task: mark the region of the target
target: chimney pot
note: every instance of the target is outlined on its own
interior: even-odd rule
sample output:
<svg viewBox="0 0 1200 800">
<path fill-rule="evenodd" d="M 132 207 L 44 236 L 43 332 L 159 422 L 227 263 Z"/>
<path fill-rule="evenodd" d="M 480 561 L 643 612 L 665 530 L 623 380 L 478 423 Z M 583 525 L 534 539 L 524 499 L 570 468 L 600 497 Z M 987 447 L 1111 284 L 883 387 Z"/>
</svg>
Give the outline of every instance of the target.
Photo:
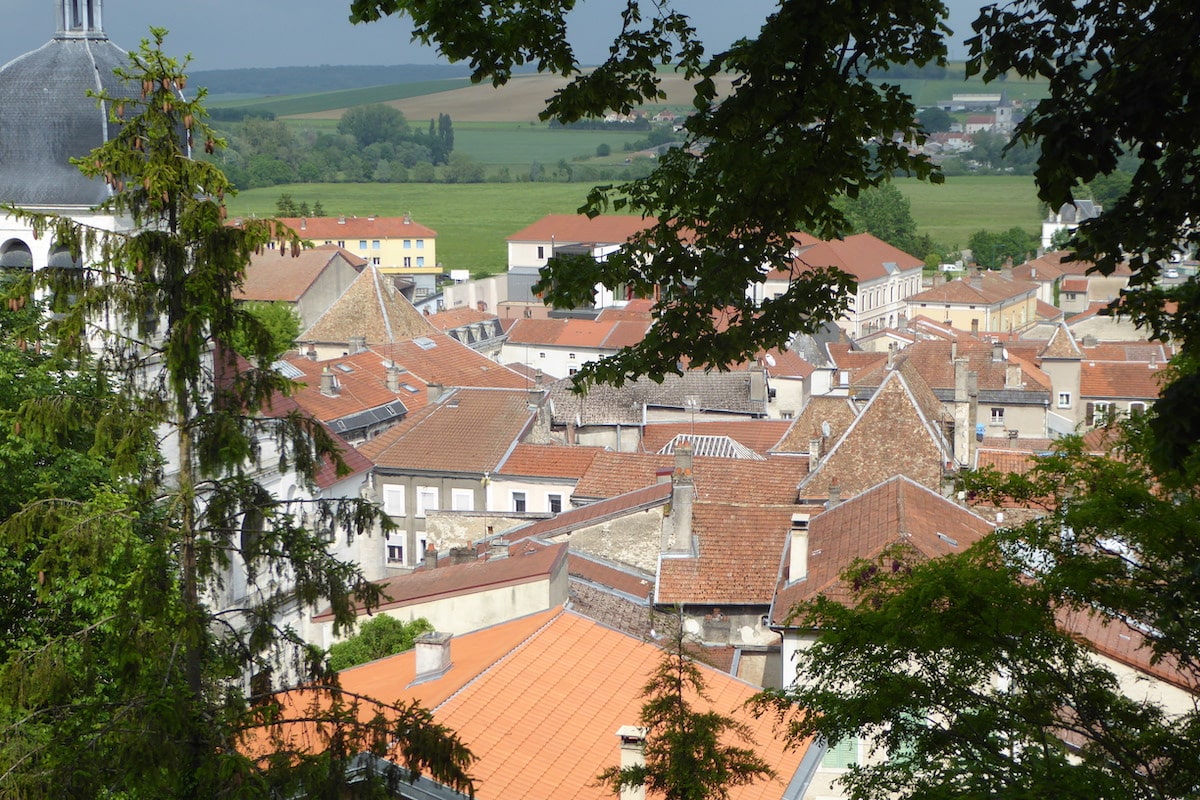
<svg viewBox="0 0 1200 800">
<path fill-rule="evenodd" d="M 450 645 L 452 634 L 441 632 L 428 632 L 421 635 L 414 640 L 415 657 L 415 675 L 411 686 L 439 678 L 445 674 L 452 667 Z"/>
</svg>

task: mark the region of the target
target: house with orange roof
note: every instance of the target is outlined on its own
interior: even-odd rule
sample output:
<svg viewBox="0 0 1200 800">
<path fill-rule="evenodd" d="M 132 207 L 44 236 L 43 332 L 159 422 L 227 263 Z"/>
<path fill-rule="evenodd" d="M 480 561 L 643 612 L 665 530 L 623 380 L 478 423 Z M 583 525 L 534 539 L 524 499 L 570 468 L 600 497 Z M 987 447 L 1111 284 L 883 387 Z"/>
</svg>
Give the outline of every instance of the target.
<svg viewBox="0 0 1200 800">
<path fill-rule="evenodd" d="M 423 408 L 359 447 L 361 453 L 373 462 L 373 490 L 385 512 L 398 527 L 386 535 L 380 554 L 389 569 L 413 568 L 423 561 L 429 544 L 426 517 L 438 509 L 464 512 L 483 511 L 485 531 L 487 514 L 508 509 L 492 509 L 486 501 L 489 478 L 521 441 L 542 431 L 541 440 L 545 440 L 546 419 L 539 411 L 543 393 L 537 390 L 464 388 L 447 391 Z M 514 507 L 511 512 L 522 515 L 527 509 Z"/>
<path fill-rule="evenodd" d="M 561 513 L 569 507 L 574 488 L 602 450 L 594 447 L 570 446 L 552 443 L 519 443 L 506 457 L 491 476 L 488 489 L 489 507 L 499 509 L 522 509 L 533 512 L 543 512 L 553 515 Z"/>
<path fill-rule="evenodd" d="M 434 721 L 455 731 L 478 758 L 471 770 L 478 800 L 508 798 L 601 800 L 613 794 L 595 779 L 600 770 L 621 764 L 623 741 L 617 731 L 639 724 L 643 687 L 664 656 L 660 648 L 560 608 L 460 636 L 430 634 L 420 638 L 414 650 L 344 671 L 339 676 L 344 689 L 390 702 L 419 702 L 431 711 Z M 802 797 L 821 747 L 805 742 L 789 747 L 775 733 L 770 715 L 754 717 L 745 706 L 759 688 L 703 664 L 697 664 L 705 682 L 708 707 L 748 726 L 756 753 L 774 767 L 777 778 L 728 789 L 731 800 L 774 800 Z"/>
<path fill-rule="evenodd" d="M 957 279 L 924 291 L 915 293 L 907 298 L 907 316 L 912 317 L 920 315 L 930 317 L 974 334 L 985 332 L 1007 333 L 1021 330 L 1035 323 L 1037 318 L 1038 285 L 1032 282 L 1013 280 L 1010 270 L 1004 273 L 993 271 L 977 271 L 966 277 Z"/>
<path fill-rule="evenodd" d="M 1114 419 L 1142 414 L 1156 402 L 1160 392 L 1165 364 L 1158 362 L 1140 362 L 1136 361 L 1112 362 L 1086 360 L 1081 362 L 1079 394 L 1083 412 L 1082 423 L 1088 427 L 1101 426 Z"/>
<path fill-rule="evenodd" d="M 803 233 L 796 233 L 793 262 L 787 270 L 773 270 L 765 274 L 762 281 L 751 285 L 746 292 L 756 302 L 781 296 L 787 291 L 793 276 L 815 268 L 835 267 L 853 276 L 858 283 L 848 313 L 837 323 L 853 339 L 879 329 L 901 325 L 906 316 L 906 299 L 920 291 L 924 262 L 867 233 L 851 235 L 839 240 L 824 241 Z"/>
<path fill-rule="evenodd" d="M 650 320 L 599 320 L 571 318 L 526 319 L 522 318 L 515 321 L 509 330 L 498 359 L 503 363 L 519 363 L 533 369 L 539 369 L 552 379 L 565 378 L 575 374 L 582 365 L 616 353 L 622 348 L 640 343 L 650 326 Z"/>
<path fill-rule="evenodd" d="M 541 304 L 531 289 L 539 277 L 539 273 L 552 257 L 567 255 L 586 256 L 602 261 L 625 245 L 630 237 L 657 224 L 655 218 L 626 215 L 599 215 L 594 217 L 578 214 L 550 214 L 507 237 L 508 261 L 508 300 Z M 606 287 L 597 285 L 593 308 L 605 308 L 632 299 L 622 286 Z"/>
<path fill-rule="evenodd" d="M 283 218 L 278 219 L 301 237 L 318 245 L 332 245 L 347 250 L 390 277 L 410 282 L 414 290 L 414 300 L 419 301 L 437 292 L 438 277 L 443 273 L 436 254 L 436 231 L 414 221 L 407 213 L 404 217 L 358 216 Z"/>
<path fill-rule="evenodd" d="M 234 298 L 241 301 L 287 303 L 295 310 L 302 330 L 312 325 L 351 285 L 367 262 L 335 245 L 325 245 L 315 248 L 302 250 L 294 256 L 272 249 L 253 254 L 246 268 L 244 284 L 234 291 Z"/>
<path fill-rule="evenodd" d="M 501 347 L 507 336 L 507 330 L 496 315 L 470 307 L 459 307 L 428 315 L 428 320 L 434 327 L 493 360 L 500 360 L 499 356 Z"/>
</svg>

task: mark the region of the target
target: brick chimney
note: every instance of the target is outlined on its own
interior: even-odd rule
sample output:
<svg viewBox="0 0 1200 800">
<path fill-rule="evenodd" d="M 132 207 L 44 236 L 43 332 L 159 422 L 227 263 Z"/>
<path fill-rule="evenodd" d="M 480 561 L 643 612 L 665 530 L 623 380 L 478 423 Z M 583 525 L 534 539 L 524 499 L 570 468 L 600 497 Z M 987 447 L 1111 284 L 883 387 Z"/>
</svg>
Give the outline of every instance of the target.
<svg viewBox="0 0 1200 800">
<path fill-rule="evenodd" d="M 450 645 L 453 634 L 438 632 L 426 632 L 414 640 L 415 656 L 415 676 L 410 686 L 437 679 L 445 675 L 452 666 Z"/>
<path fill-rule="evenodd" d="M 695 488 L 692 472 L 694 450 L 690 443 L 685 442 L 676 445 L 674 449 L 675 467 L 672 476 L 672 495 L 670 509 L 670 526 L 674 535 L 671 547 L 672 552 L 689 554 L 694 552 L 694 543 L 692 533 L 692 517 Z"/>
<path fill-rule="evenodd" d="M 789 582 L 794 582 L 806 579 L 808 570 L 809 540 L 809 515 L 805 513 L 796 513 L 792 515 L 789 567 Z"/>
<path fill-rule="evenodd" d="M 619 728 L 616 734 L 620 739 L 620 755 L 619 768 L 623 769 L 645 765 L 644 749 L 647 732 L 647 728 L 627 725 Z M 619 800 L 645 800 L 645 786 L 632 786 L 622 785 L 619 792 Z"/>
</svg>

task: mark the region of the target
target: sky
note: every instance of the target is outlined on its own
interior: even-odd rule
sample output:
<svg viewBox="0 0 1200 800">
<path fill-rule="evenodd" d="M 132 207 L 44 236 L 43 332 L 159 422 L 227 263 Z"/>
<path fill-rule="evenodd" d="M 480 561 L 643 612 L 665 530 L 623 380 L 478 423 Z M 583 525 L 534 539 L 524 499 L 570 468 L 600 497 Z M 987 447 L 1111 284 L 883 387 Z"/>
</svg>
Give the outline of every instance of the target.
<svg viewBox="0 0 1200 800">
<path fill-rule="evenodd" d="M 437 52 L 411 42 L 411 28 L 406 20 L 391 18 L 364 25 L 352 25 L 348 20 L 349 0 L 203 0 L 194 3 L 177 0 L 103 0 L 104 26 L 111 40 L 128 50 L 136 47 L 151 25 L 168 28 L 167 52 L 193 55 L 192 71 L 223 68 L 336 65 L 383 65 L 439 63 Z M 676 9 L 692 14 L 694 23 L 711 52 L 743 36 L 752 36 L 776 2 L 771 0 L 674 0 Z M 0 64 L 45 43 L 54 33 L 56 0 L 4 0 L 5 24 L 0 27 Z M 572 27 L 589 34 L 575 45 L 584 64 L 601 61 L 618 23 L 617 11 L 625 4 L 620 0 L 578 0 Z M 981 0 L 946 0 L 951 9 L 950 24 L 961 43 Z M 966 51 L 955 44 L 950 56 L 962 57 Z"/>
</svg>

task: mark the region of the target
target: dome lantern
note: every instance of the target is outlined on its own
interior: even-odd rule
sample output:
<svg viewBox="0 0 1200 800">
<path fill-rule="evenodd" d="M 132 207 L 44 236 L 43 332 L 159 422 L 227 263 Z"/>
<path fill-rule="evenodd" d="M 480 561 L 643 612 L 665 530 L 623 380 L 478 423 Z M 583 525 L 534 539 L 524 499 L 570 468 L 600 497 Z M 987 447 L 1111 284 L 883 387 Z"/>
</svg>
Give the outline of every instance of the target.
<svg viewBox="0 0 1200 800">
<path fill-rule="evenodd" d="M 56 0 L 58 25 L 55 38 L 71 38 L 104 39 L 108 38 L 103 31 L 102 10 L 102 0 Z"/>
</svg>

